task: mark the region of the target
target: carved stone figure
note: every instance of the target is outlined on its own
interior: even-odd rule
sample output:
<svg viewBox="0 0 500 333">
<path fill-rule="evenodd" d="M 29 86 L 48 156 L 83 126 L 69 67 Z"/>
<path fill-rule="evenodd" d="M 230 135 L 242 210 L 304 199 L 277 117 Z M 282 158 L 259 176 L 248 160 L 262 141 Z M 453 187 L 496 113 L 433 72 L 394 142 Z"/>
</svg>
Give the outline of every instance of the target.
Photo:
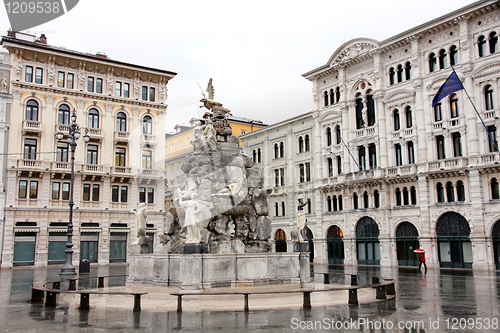
<svg viewBox="0 0 500 333">
<path fill-rule="evenodd" d="M 190 200 L 185 200 L 181 195 L 179 198 L 179 207 L 183 209 L 185 213 L 184 220 L 184 228 L 185 226 L 187 231 L 186 238 L 186 243 L 200 243 L 201 236 L 200 232 L 200 228 L 198 224 L 198 220 L 200 207 L 200 203 L 198 202 L 196 193 L 191 193 L 191 196 Z"/>
<path fill-rule="evenodd" d="M 160 102 L 165 102 L 168 97 L 168 89 L 167 87 L 162 85 L 163 86 L 160 86 L 159 90 Z"/>
<path fill-rule="evenodd" d="M 146 205 L 145 203 L 140 203 L 138 207 L 138 209 L 134 209 L 130 211 L 135 214 L 135 219 L 137 234 L 137 238 L 135 242 L 131 245 L 147 245 L 149 242 L 149 237 L 146 236 L 146 222 L 147 218 Z"/>
<path fill-rule="evenodd" d="M 196 121 L 195 126 L 193 130 L 193 134 L 194 136 L 191 142 L 194 151 L 197 151 L 205 149 L 207 145 L 205 136 L 204 131 L 205 127 L 206 126 L 202 125 L 201 121 Z"/>
<path fill-rule="evenodd" d="M 213 125 L 213 120 L 212 122 L 211 118 L 207 118 L 204 130 L 204 134 L 206 143 L 208 147 L 212 150 L 216 150 L 216 135 L 217 133 Z"/>
<path fill-rule="evenodd" d="M 303 202 L 303 196 L 299 194 L 298 201 L 299 203 L 297 207 L 297 222 L 298 238 L 299 242 L 303 242 L 304 241 L 302 233 L 306 226 L 307 221 L 305 216 L 305 212 L 303 208 L 305 206 L 310 202 L 310 198 L 305 202 Z"/>
<path fill-rule="evenodd" d="M 204 93 L 200 86 L 200 89 L 203 97 L 200 101 L 204 105 L 199 107 L 204 107 L 211 111 L 212 113 L 211 117 L 217 134 L 226 137 L 231 135 L 232 131 L 230 126 L 226 118 L 231 114 L 230 110 L 222 106 L 222 103 L 216 102 L 214 99 L 214 88 L 212 84 L 212 79 L 210 78 L 206 91 L 208 94 L 208 98 Z"/>
<path fill-rule="evenodd" d="M 0 92 L 7 93 L 8 91 L 8 87 L 7 78 L 2 74 L 1 78 L 0 79 L 1 83 L 0 88 Z"/>
</svg>

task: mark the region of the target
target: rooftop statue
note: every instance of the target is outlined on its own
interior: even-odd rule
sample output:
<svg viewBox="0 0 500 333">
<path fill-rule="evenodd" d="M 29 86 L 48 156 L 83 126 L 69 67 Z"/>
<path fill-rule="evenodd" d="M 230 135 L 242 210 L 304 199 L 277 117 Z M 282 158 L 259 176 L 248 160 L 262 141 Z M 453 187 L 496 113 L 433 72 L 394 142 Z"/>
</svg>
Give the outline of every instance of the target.
<svg viewBox="0 0 500 333">
<path fill-rule="evenodd" d="M 204 107 L 212 112 L 210 118 L 214 128 L 217 134 L 226 137 L 232 135 L 232 131 L 227 119 L 228 116 L 232 115 L 229 109 L 223 107 L 221 103 L 214 100 L 214 88 L 212 82 L 212 78 L 210 78 L 207 87 L 206 91 L 208 94 L 208 99 L 200 85 L 199 85 L 203 98 L 199 101 L 204 104 L 199 108 Z M 224 140 L 217 140 L 220 141 L 226 141 Z"/>
</svg>

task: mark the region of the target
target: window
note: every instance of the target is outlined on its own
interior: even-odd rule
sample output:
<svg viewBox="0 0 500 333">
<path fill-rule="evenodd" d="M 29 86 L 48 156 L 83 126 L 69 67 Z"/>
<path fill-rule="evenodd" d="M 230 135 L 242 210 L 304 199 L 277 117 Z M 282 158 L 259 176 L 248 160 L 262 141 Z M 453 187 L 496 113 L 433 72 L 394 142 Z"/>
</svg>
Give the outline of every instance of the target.
<svg viewBox="0 0 500 333">
<path fill-rule="evenodd" d="M 94 77 L 88 77 L 88 84 L 87 91 L 90 92 L 94 92 Z"/>
<path fill-rule="evenodd" d="M 437 153 L 437 158 L 440 159 L 445 159 L 445 149 L 444 136 L 441 135 L 436 137 Z"/>
<path fill-rule="evenodd" d="M 115 95 L 117 96 L 121 96 L 122 94 L 122 83 L 117 81 L 115 84 Z"/>
<path fill-rule="evenodd" d="M 52 200 L 59 200 L 60 194 L 60 183 L 58 182 L 54 182 L 52 185 Z"/>
<path fill-rule="evenodd" d="M 147 196 L 148 200 L 147 202 L 151 204 L 154 203 L 154 188 L 148 188 L 148 194 Z"/>
<path fill-rule="evenodd" d="M 182 140 L 179 140 L 178 144 L 179 150 L 179 151 L 182 150 Z"/>
<path fill-rule="evenodd" d="M 461 134 L 458 132 L 454 132 L 456 133 L 452 133 L 453 146 L 454 152 L 454 157 L 457 157 L 462 156 L 461 139 Z"/>
<path fill-rule="evenodd" d="M 312 212 L 312 202 L 310 198 L 307 198 L 307 214 L 311 214 Z"/>
<path fill-rule="evenodd" d="M 465 189 L 463 181 L 459 180 L 456 185 L 457 187 L 457 201 L 462 202 L 466 201 L 465 200 Z"/>
<path fill-rule="evenodd" d="M 25 71 L 25 81 L 28 82 L 33 82 L 33 67 L 31 66 L 26 66 Z"/>
<path fill-rule="evenodd" d="M 142 124 L 143 124 L 143 134 L 152 134 L 152 119 L 150 116 L 146 115 L 147 116 L 144 116 Z"/>
<path fill-rule="evenodd" d="M 412 141 L 410 141 L 407 143 L 408 153 L 408 164 L 413 164 L 415 163 L 414 150 L 414 145 Z"/>
<path fill-rule="evenodd" d="M 453 45 L 450 49 L 450 65 L 454 66 L 458 64 L 458 54 L 457 47 Z"/>
<path fill-rule="evenodd" d="M 117 147 L 115 153 L 115 166 L 124 167 L 126 166 L 126 150 L 125 148 Z"/>
<path fill-rule="evenodd" d="M 254 148 L 252 151 L 252 161 L 255 163 L 257 163 L 257 152 Z"/>
<path fill-rule="evenodd" d="M 37 199 L 38 195 L 38 181 L 30 181 L 30 187 L 29 198 L 32 199 Z"/>
<path fill-rule="evenodd" d="M 279 149 L 280 154 L 280 158 L 284 157 L 284 143 L 282 142 L 280 142 L 280 151 Z"/>
<path fill-rule="evenodd" d="M 27 102 L 26 107 L 25 119 L 27 120 L 38 121 L 38 115 L 39 107 L 38 102 L 32 99 L 31 99 Z"/>
<path fill-rule="evenodd" d="M 416 189 L 413 185 L 410 189 L 411 204 L 414 205 L 416 205 L 417 201 L 417 196 Z"/>
<path fill-rule="evenodd" d="M 96 93 L 102 93 L 102 92 L 103 84 L 102 86 L 103 80 L 101 78 L 97 78 L 96 81 Z"/>
<path fill-rule="evenodd" d="M 332 211 L 332 200 L 330 196 L 328 196 L 326 202 L 327 200 L 327 211 L 330 211 L 328 212 Z"/>
<path fill-rule="evenodd" d="M 302 153 L 304 149 L 304 144 L 302 136 L 299 136 L 298 141 L 298 147 L 299 153 Z"/>
<path fill-rule="evenodd" d="M 401 194 L 401 190 L 398 188 L 397 187 L 395 192 L 396 198 L 396 206 L 401 206 L 402 204 Z"/>
<path fill-rule="evenodd" d="M 488 139 L 489 147 L 489 151 L 492 152 L 498 151 L 497 147 L 498 147 L 497 137 L 496 132 L 496 127 L 495 125 L 491 125 L 487 127 L 489 134 Z"/>
<path fill-rule="evenodd" d="M 431 53 L 429 56 L 429 72 L 434 72 L 436 69 L 437 61 L 436 57 L 434 53 Z"/>
<path fill-rule="evenodd" d="M 442 120 L 441 103 L 439 103 L 434 106 L 434 112 L 435 122 L 440 121 Z"/>
<path fill-rule="evenodd" d="M 155 88 L 151 87 L 149 89 L 149 101 L 154 102 L 155 100 Z"/>
<path fill-rule="evenodd" d="M 332 158 L 327 158 L 328 168 L 328 177 L 333 177 L 333 162 Z"/>
<path fill-rule="evenodd" d="M 338 103 L 340 100 L 341 95 L 340 88 L 341 87 L 337 87 L 336 90 L 336 102 Z"/>
<path fill-rule="evenodd" d="M 363 195 L 363 198 L 364 208 L 369 208 L 369 197 L 367 191 L 365 191 Z"/>
<path fill-rule="evenodd" d="M 393 67 L 391 67 L 389 71 L 389 81 L 390 85 L 394 85 L 395 81 L 395 71 Z"/>
<path fill-rule="evenodd" d="M 189 136 L 186 140 L 186 147 L 189 148 L 190 146 L 190 140 Z"/>
<path fill-rule="evenodd" d="M 280 158 L 279 157 L 279 148 L 278 143 L 275 143 L 274 146 L 274 159 Z"/>
<path fill-rule="evenodd" d="M 369 163 L 370 169 L 373 169 L 377 167 L 376 148 L 376 147 L 375 143 L 371 143 L 368 148 L 369 148 Z"/>
<path fill-rule="evenodd" d="M 441 182 L 440 181 L 437 185 L 436 190 L 437 188 L 437 198 L 438 202 L 443 202 L 445 201 L 444 196 L 444 190 L 443 186 Z"/>
<path fill-rule="evenodd" d="M 369 94 L 367 96 L 367 112 L 368 122 L 368 126 L 373 126 L 375 123 L 375 106 L 373 98 L 373 95 Z"/>
<path fill-rule="evenodd" d="M 279 171 L 279 169 L 275 169 L 274 171 L 275 175 L 275 187 L 276 187 L 280 186 Z"/>
<path fill-rule="evenodd" d="M 337 170 L 338 174 L 342 174 L 342 164 L 341 157 L 339 156 L 337 156 Z"/>
<path fill-rule="evenodd" d="M 91 201 L 89 200 L 95 201 L 99 201 L 99 193 L 100 185 L 98 184 L 83 184 L 83 193 L 82 200 L 87 201 Z"/>
<path fill-rule="evenodd" d="M 68 143 L 60 142 L 57 143 L 56 152 L 56 161 L 59 162 L 68 162 L 68 156 L 69 150 Z"/>
<path fill-rule="evenodd" d="M 405 205 L 409 205 L 409 192 L 407 187 L 404 187 L 403 190 L 403 204 Z"/>
<path fill-rule="evenodd" d="M 304 164 L 300 163 L 302 164 L 299 164 L 299 182 L 301 183 L 305 182 L 305 168 Z"/>
<path fill-rule="evenodd" d="M 484 36 L 482 34 L 478 39 L 478 49 L 479 57 L 482 57 L 486 55 L 486 41 Z"/>
<path fill-rule="evenodd" d="M 487 85 L 484 90 L 485 102 L 485 104 L 486 110 L 490 110 L 494 108 L 493 99 L 493 90 L 491 85 Z"/>
<path fill-rule="evenodd" d="M 343 209 L 343 202 L 342 195 L 339 195 L 338 200 L 338 207 L 339 211 L 342 211 Z"/>
<path fill-rule="evenodd" d="M 278 169 L 280 170 L 280 180 L 281 186 L 284 186 L 285 184 L 285 169 L 283 168 Z"/>
<path fill-rule="evenodd" d="M 90 110 L 88 116 L 88 126 L 91 128 L 99 128 L 99 113 L 97 109 L 93 108 L 91 109 Z"/>
<path fill-rule="evenodd" d="M 99 201 L 99 188 L 100 188 L 99 184 L 93 184 L 92 187 L 92 201 Z"/>
<path fill-rule="evenodd" d="M 358 209 L 358 196 L 356 192 L 354 192 L 353 195 L 353 209 Z"/>
<path fill-rule="evenodd" d="M 341 135 L 341 130 L 340 125 L 338 125 L 335 127 L 336 135 L 336 144 L 340 144 L 342 140 Z"/>
<path fill-rule="evenodd" d="M 374 193 L 374 206 L 375 208 L 379 208 L 380 206 L 380 195 L 378 190 L 375 190 Z"/>
<path fill-rule="evenodd" d="M 401 145 L 399 144 L 395 144 L 395 148 L 396 164 L 398 166 L 402 165 L 402 156 Z"/>
<path fill-rule="evenodd" d="M 398 83 L 402 82 L 403 78 L 403 69 L 402 65 L 398 65 L 397 70 L 397 81 Z"/>
<path fill-rule="evenodd" d="M 492 199 L 495 200 L 500 199 L 500 193 L 498 180 L 496 178 L 492 178 L 491 181 L 491 191 Z"/>
<path fill-rule="evenodd" d="M 498 36 L 496 32 L 491 32 L 489 36 L 489 43 L 490 53 L 492 54 L 498 52 Z"/>
<path fill-rule="evenodd" d="M 24 145 L 23 158 L 29 160 L 36 160 L 37 158 L 37 141 L 36 139 L 32 139 L 26 138 L 24 141 Z"/>
<path fill-rule="evenodd" d="M 247 133 L 247 130 L 242 129 L 240 135 L 243 135 Z"/>
<path fill-rule="evenodd" d="M 331 129 L 332 128 L 328 127 L 326 129 L 326 136 L 327 146 L 331 146 L 332 142 L 332 136 Z"/>
<path fill-rule="evenodd" d="M 152 169 L 152 151 L 146 150 L 145 149 L 142 153 L 142 168 L 145 169 Z"/>
<path fill-rule="evenodd" d="M 121 192 L 120 190 L 120 186 L 116 185 L 113 185 L 112 188 L 112 202 L 119 202 L 119 201 L 123 202 L 127 202 L 128 196 L 128 187 L 126 186 L 121 186 Z"/>
<path fill-rule="evenodd" d="M 98 146 L 96 145 L 87 145 L 87 164 L 98 164 Z"/>
<path fill-rule="evenodd" d="M 147 97 L 148 89 L 146 86 L 142 86 L 142 100 L 147 101 Z"/>
<path fill-rule="evenodd" d="M 333 203 L 333 210 L 336 211 L 338 210 L 337 197 L 334 195 L 332 199 Z"/>
<path fill-rule="evenodd" d="M 128 200 L 128 187 L 126 186 L 121 186 L 121 193 L 120 198 L 121 202 L 127 202 Z"/>
<path fill-rule="evenodd" d="M 394 124 L 394 131 L 399 131 L 400 129 L 400 123 L 399 110 L 395 109 L 393 114 Z"/>
<path fill-rule="evenodd" d="M 447 55 L 446 50 L 442 49 L 439 53 L 439 65 L 440 69 L 444 69 L 447 65 Z"/>
<path fill-rule="evenodd" d="M 69 200 L 70 192 L 70 183 L 64 182 L 66 183 L 62 183 L 62 195 L 60 195 L 61 182 L 54 182 L 52 185 L 52 200 L 59 200 L 60 198 L 63 200 Z"/>
<path fill-rule="evenodd" d="M 139 202 L 141 203 L 145 203 L 146 199 L 146 188 L 144 187 L 140 187 L 139 190 Z"/>
<path fill-rule="evenodd" d="M 285 207 L 285 203 L 283 200 L 281 203 L 281 208 L 282 216 L 283 216 L 287 215 L 285 214 L 286 212 Z"/>
<path fill-rule="evenodd" d="M 406 80 L 410 80 L 411 78 L 411 64 L 410 62 L 406 62 L 405 67 L 405 78 Z"/>
<path fill-rule="evenodd" d="M 363 107 L 363 103 L 361 98 L 356 98 L 356 128 L 359 129 L 364 128 L 364 122 L 362 113 Z"/>
<path fill-rule="evenodd" d="M 324 93 L 324 105 L 325 107 L 328 106 L 328 101 L 329 101 L 328 97 L 328 93 L 326 90 Z"/>
<path fill-rule="evenodd" d="M 124 112 L 120 112 L 117 114 L 116 121 L 116 129 L 117 131 L 126 132 L 127 128 L 127 120 L 126 116 Z"/>
<path fill-rule="evenodd" d="M 43 69 L 41 68 L 36 68 L 35 75 L 35 83 L 40 84 L 44 83 L 43 82 Z"/>
<path fill-rule="evenodd" d="M 24 180 L 20 180 L 19 182 L 19 186 L 18 197 L 21 198 L 25 199 L 29 195 L 29 199 L 37 199 L 38 191 L 38 181 L 30 181 L 29 194 L 28 193 L 27 191 L 28 181 Z"/>
<path fill-rule="evenodd" d="M 18 198 L 24 198 L 24 200 L 27 196 L 27 183 L 29 183 L 25 180 L 21 180 L 19 181 Z"/>
<path fill-rule="evenodd" d="M 454 192 L 454 187 L 452 182 L 450 180 L 446 185 L 446 189 L 447 201 L 449 202 L 453 202 L 455 201 Z"/>
<path fill-rule="evenodd" d="M 61 104 L 58 109 L 58 124 L 62 124 L 69 125 L 70 123 L 70 107 L 66 104 Z"/>
<path fill-rule="evenodd" d="M 124 97 L 128 98 L 130 93 L 129 94 L 130 88 L 130 87 L 129 83 L 124 83 L 123 86 L 123 97 Z"/>
<path fill-rule="evenodd" d="M 412 110 L 410 106 L 407 106 L 405 111 L 406 115 L 406 128 L 411 128 L 413 124 L 412 117 Z"/>
<path fill-rule="evenodd" d="M 74 87 L 74 74 L 70 73 L 68 73 L 67 76 L 67 88 L 69 89 L 73 89 Z"/>
<path fill-rule="evenodd" d="M 457 94 L 452 94 L 450 97 L 450 104 L 451 118 L 455 118 L 459 116 L 458 103 L 458 98 Z"/>
<path fill-rule="evenodd" d="M 306 181 L 309 182 L 311 181 L 311 172 L 310 163 L 308 162 L 305 163 Z"/>
<path fill-rule="evenodd" d="M 305 143 L 305 149 L 306 153 L 308 151 L 310 151 L 310 139 L 309 134 L 306 134 L 305 137 L 304 141 Z"/>
<path fill-rule="evenodd" d="M 57 85 L 58 87 L 63 88 L 65 87 L 65 73 L 60 71 L 58 73 L 58 78 Z"/>
<path fill-rule="evenodd" d="M 335 93 L 333 89 L 330 89 L 330 95 L 329 93 L 330 100 L 330 104 L 332 104 L 332 106 L 335 102 Z"/>
<path fill-rule="evenodd" d="M 365 147 L 363 146 L 359 146 L 358 149 L 358 155 L 359 171 L 366 170 L 366 154 Z"/>
</svg>

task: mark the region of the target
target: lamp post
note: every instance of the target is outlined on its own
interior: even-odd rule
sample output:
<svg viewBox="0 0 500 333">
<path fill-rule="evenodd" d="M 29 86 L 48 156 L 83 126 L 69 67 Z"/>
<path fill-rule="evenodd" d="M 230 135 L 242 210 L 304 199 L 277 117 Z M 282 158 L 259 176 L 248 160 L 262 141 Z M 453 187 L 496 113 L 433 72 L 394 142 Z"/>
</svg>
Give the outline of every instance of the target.
<svg viewBox="0 0 500 333">
<path fill-rule="evenodd" d="M 73 225 L 72 221 L 73 217 L 73 209 L 74 203 L 73 199 L 74 179 L 74 155 L 77 144 L 77 140 L 81 137 L 80 126 L 76 122 L 77 118 L 76 114 L 76 110 L 73 110 L 71 117 L 71 122 L 69 126 L 69 134 L 67 138 L 67 142 L 71 149 L 71 174 L 70 189 L 69 212 L 69 219 L 67 229 L 67 239 L 65 253 L 65 262 L 61 270 L 60 275 L 76 275 L 75 268 L 72 263 L 73 247 L 72 239 L 73 233 Z M 63 140 L 64 135 L 61 131 L 56 134 L 56 140 Z M 86 133 L 83 138 L 86 143 L 91 139 L 87 134 L 88 129 L 85 129 Z M 61 126 L 59 129 L 62 130 Z"/>
</svg>

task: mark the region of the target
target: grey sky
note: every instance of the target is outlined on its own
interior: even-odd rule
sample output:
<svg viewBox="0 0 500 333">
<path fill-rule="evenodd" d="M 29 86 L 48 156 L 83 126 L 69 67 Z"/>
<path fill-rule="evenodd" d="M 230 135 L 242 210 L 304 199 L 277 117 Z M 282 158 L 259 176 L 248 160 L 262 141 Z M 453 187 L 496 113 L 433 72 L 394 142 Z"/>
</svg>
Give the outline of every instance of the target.
<svg viewBox="0 0 500 333">
<path fill-rule="evenodd" d="M 258 119 L 270 124 L 312 110 L 312 84 L 300 75 L 324 64 L 338 47 L 352 38 L 365 37 L 382 40 L 469 4 L 472 0 L 423 0 L 417 1 L 381 0 L 335 1 L 331 0 L 289 1 L 180 1 L 80 0 L 79 4 L 64 16 L 32 29 L 31 33 L 46 33 L 49 44 L 90 53 L 103 52 L 113 59 L 173 71 L 179 73 L 169 84 L 167 131 L 172 130 L 174 125 L 202 113 L 199 107 L 200 92 L 197 83 L 205 88 L 209 78 L 213 78 L 216 100 L 221 102 L 236 116 Z M 5 36 L 9 24 L 5 9 L 0 9 L 0 33 Z"/>
</svg>

